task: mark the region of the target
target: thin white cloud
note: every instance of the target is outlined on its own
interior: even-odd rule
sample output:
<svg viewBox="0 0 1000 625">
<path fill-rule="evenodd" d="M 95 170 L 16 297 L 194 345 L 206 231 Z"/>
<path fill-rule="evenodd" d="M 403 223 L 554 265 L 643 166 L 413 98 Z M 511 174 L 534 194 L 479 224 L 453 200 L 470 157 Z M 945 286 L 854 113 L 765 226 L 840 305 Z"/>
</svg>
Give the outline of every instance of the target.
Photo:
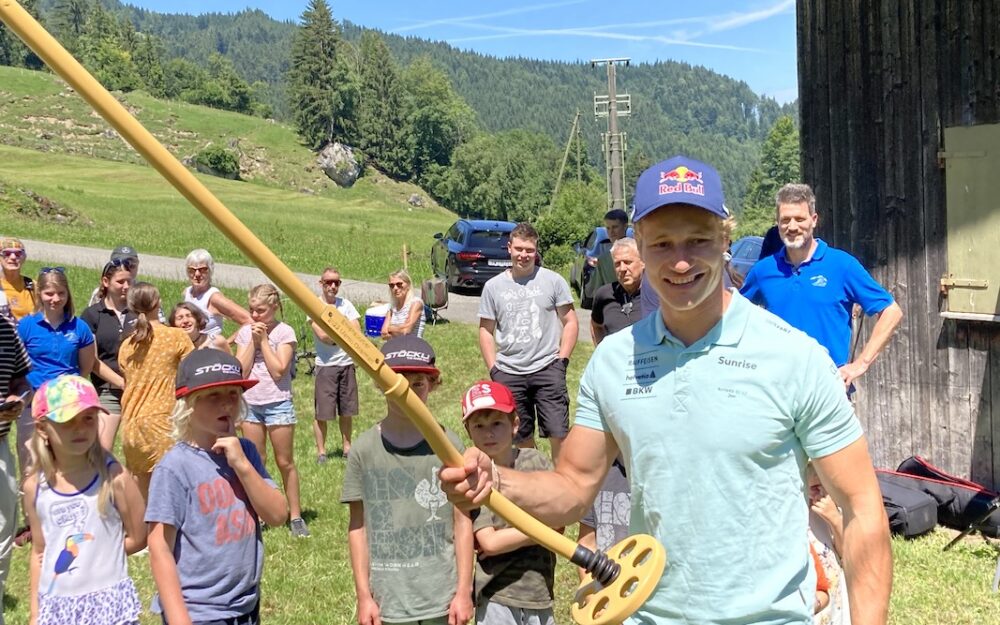
<svg viewBox="0 0 1000 625">
<path fill-rule="evenodd" d="M 476 35 L 445 38 L 450 43 L 455 44 L 491 40 L 527 37 L 583 37 L 640 42 L 651 42 L 663 44 L 753 52 L 764 52 L 761 49 L 727 44 L 714 44 L 698 40 L 707 34 L 723 32 L 740 28 L 767 19 L 794 9 L 795 0 L 781 0 L 767 7 L 747 12 L 716 15 L 682 17 L 651 21 L 612 23 L 583 27 L 553 28 L 512 28 L 480 23 L 480 19 L 531 10 L 542 10 L 538 7 L 550 8 L 555 5 L 535 5 L 482 16 L 471 16 L 446 20 L 437 20 L 432 23 L 447 23 L 473 29 L 491 31 L 491 35 Z M 669 36 L 660 34 L 652 35 L 627 33 L 620 30 L 658 28 L 688 24 L 702 26 L 691 30 L 678 29 L 671 32 Z"/>
<path fill-rule="evenodd" d="M 795 0 L 783 0 L 773 5 L 760 10 L 743 13 L 735 13 L 723 17 L 722 21 L 718 22 L 708 23 L 708 32 L 720 32 L 737 28 L 768 19 L 772 17 L 783 13 L 794 8 L 795 4 Z"/>
<path fill-rule="evenodd" d="M 664 44 L 752 52 L 762 52 L 760 49 L 724 44 L 715 44 L 686 39 L 680 39 L 656 35 L 644 35 L 598 30 L 576 28 L 558 29 L 518 29 L 466 24 L 471 27 L 499 31 L 494 34 L 451 38 L 445 40 L 451 44 L 524 37 L 550 37 L 554 36 L 569 37 L 582 37 L 639 42 L 652 42 Z"/>
<path fill-rule="evenodd" d="M 490 13 L 474 15 L 444 18 L 420 22 L 397 28 L 391 31 L 397 33 L 428 28 L 432 26 L 445 25 L 464 25 L 469 22 L 485 19 L 535 12 L 585 3 L 589 0 L 566 0 L 561 2 L 548 3 L 518 7 Z"/>
</svg>

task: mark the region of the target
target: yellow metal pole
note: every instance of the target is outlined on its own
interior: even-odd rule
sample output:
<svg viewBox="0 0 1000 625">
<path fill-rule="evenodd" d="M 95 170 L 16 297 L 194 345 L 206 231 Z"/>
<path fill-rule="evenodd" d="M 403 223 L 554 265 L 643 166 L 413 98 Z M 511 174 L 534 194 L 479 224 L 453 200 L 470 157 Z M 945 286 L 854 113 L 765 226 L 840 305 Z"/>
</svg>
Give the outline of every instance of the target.
<svg viewBox="0 0 1000 625">
<path fill-rule="evenodd" d="M 373 378 L 388 398 L 403 409 L 431 446 L 437 456 L 448 466 L 462 466 L 463 457 L 447 438 L 427 408 L 411 390 L 405 378 L 386 366 L 380 351 L 333 307 L 322 302 L 225 206 L 188 170 L 167 150 L 29 14 L 15 0 L 0 0 L 0 19 L 80 95 L 165 178 L 193 205 L 224 234 L 287 295 L 314 320 Z M 488 507 L 544 547 L 567 558 L 572 558 L 577 548 L 575 543 L 527 514 L 495 490 L 485 502 Z"/>
</svg>

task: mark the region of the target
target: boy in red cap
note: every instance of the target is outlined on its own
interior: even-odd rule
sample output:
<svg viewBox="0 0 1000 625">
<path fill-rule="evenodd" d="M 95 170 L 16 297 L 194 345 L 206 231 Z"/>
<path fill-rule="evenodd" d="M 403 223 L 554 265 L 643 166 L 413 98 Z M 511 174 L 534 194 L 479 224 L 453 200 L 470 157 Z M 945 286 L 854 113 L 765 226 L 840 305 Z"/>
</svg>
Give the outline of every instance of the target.
<svg viewBox="0 0 1000 625">
<path fill-rule="evenodd" d="M 554 625 L 553 613 L 555 556 L 488 509 L 482 508 L 472 524 L 478 548 L 478 555 L 475 579 L 476 603 L 476 622 L 480 625 L 526 624 L 537 625 Z M 514 468 L 520 471 L 551 470 L 552 464 L 538 449 L 517 447 L 512 443 L 519 425 L 514 397 L 508 387 L 494 381 L 479 381 L 466 391 L 462 399 L 463 422 L 475 446 L 487 454 L 495 466 Z"/>
</svg>

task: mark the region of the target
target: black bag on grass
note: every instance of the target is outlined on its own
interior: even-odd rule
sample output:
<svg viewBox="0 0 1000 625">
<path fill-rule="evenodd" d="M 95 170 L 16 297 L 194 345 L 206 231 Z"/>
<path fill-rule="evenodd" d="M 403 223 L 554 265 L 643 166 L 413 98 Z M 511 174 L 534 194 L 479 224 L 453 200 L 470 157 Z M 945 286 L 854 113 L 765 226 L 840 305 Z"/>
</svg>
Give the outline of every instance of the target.
<svg viewBox="0 0 1000 625">
<path fill-rule="evenodd" d="M 936 526 L 938 519 L 936 500 L 929 495 L 908 485 L 909 478 L 895 473 L 878 470 L 877 476 L 891 532 L 909 538 L 918 536 L 932 530 Z"/>
<path fill-rule="evenodd" d="M 947 473 L 918 456 L 913 456 L 905 460 L 899 465 L 897 473 L 906 475 L 915 481 L 916 486 L 934 498 L 938 506 L 938 517 L 942 525 L 959 530 L 964 530 L 984 516 L 995 498 L 1000 494 L 974 482 Z M 995 538 L 1000 537 L 1000 509 L 989 515 L 984 521 L 980 521 L 974 529 L 989 537 Z"/>
</svg>

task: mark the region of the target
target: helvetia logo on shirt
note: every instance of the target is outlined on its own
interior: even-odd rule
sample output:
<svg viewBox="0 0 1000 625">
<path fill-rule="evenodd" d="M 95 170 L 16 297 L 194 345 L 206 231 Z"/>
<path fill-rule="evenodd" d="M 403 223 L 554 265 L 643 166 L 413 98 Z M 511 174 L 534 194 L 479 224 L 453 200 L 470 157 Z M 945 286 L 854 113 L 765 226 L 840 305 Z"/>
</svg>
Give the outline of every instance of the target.
<svg viewBox="0 0 1000 625">
<path fill-rule="evenodd" d="M 814 287 L 824 287 L 829 283 L 826 277 L 822 275 L 818 275 L 810 278 L 810 281 Z"/>
</svg>

